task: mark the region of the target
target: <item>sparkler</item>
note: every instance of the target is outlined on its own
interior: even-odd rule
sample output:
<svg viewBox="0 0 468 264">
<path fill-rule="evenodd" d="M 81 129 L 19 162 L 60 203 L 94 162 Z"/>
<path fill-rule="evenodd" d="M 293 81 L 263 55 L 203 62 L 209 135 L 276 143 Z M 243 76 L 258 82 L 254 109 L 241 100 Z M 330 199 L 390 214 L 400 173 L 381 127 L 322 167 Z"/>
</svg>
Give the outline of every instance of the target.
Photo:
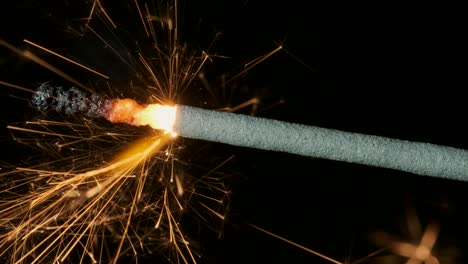
<svg viewBox="0 0 468 264">
<path fill-rule="evenodd" d="M 86 255 L 94 262 L 100 262 L 104 254 L 114 261 L 129 251 L 135 255 L 145 244 L 166 242 L 176 252 L 174 262 L 196 262 L 197 257 L 180 225 L 180 213 L 190 207 L 188 197 L 203 196 L 193 189 L 188 188 L 189 184 L 180 174 L 174 172 L 174 166 L 167 164 L 172 162 L 169 142 L 177 135 L 184 137 L 224 143 L 240 146 L 284 152 L 395 169 L 425 175 L 463 180 L 467 180 L 467 151 L 422 143 L 410 142 L 307 126 L 279 121 L 197 108 L 183 105 L 141 104 L 132 99 L 115 99 L 83 91 L 76 88 L 64 89 L 43 83 L 34 94 L 32 104 L 41 111 L 53 110 L 70 115 L 81 115 L 88 118 L 102 117 L 114 123 L 124 123 L 134 126 L 151 126 L 155 134 L 139 141 L 102 166 L 86 167 L 92 163 L 80 162 L 81 167 L 74 165 L 63 171 L 47 170 L 40 168 L 17 168 L 15 175 L 25 175 L 23 180 L 14 180 L 15 186 L 2 192 L 16 195 L 3 200 L 0 206 L 1 221 L 0 226 L 5 230 L 0 238 L 0 255 L 12 251 L 10 261 L 36 263 L 47 260 L 64 261 L 79 247 L 84 252 L 79 255 L 81 262 Z M 154 88 L 147 86 L 158 94 L 164 94 L 171 102 L 175 97 L 175 89 L 186 89 L 209 56 L 203 56 L 200 65 L 188 64 L 181 67 L 176 35 L 168 34 L 174 37 L 173 44 L 164 58 L 169 64 L 164 82 L 152 70 L 153 65 L 140 54 L 139 59 L 153 79 Z M 156 18 L 138 10 L 147 35 L 156 35 L 152 23 Z M 112 26 L 116 27 L 99 1 L 93 1 L 93 10 L 100 10 L 101 14 Z M 58 134 L 54 132 L 28 130 L 31 132 L 71 138 L 81 142 L 84 137 Z M 155 230 L 142 230 L 134 223 L 142 220 L 152 223 Z M 156 180 L 160 182 L 159 189 L 150 191 L 145 183 Z M 200 204 L 222 220 L 224 216 L 204 203 Z M 29 52 L 23 55 L 51 69 L 50 65 L 43 63 Z M 223 185 L 209 185 L 210 189 L 225 194 Z M 77 133 L 82 128 L 75 124 L 61 123 Z M 103 243 L 110 236 L 116 241 L 112 248 Z M 39 120 L 36 125 L 57 124 Z M 73 159 L 89 159 L 93 155 L 84 155 Z M 106 131 L 105 135 L 117 137 L 117 133 Z M 209 198 L 216 203 L 222 204 L 222 199 Z M 31 191 L 17 191 L 30 185 Z M 85 86 L 72 79 L 66 78 L 79 86 Z M 11 129 L 28 131 L 11 125 Z M 60 75 L 66 77 L 57 69 L 53 70 Z M 88 30 L 95 32 L 87 23 Z"/>
<path fill-rule="evenodd" d="M 468 181 L 468 151 L 454 148 L 424 143 L 412 142 L 316 127 L 290 123 L 262 118 L 217 111 L 207 110 L 183 105 L 167 106 L 156 104 L 141 105 L 131 99 L 111 100 L 105 103 L 97 96 L 92 96 L 88 101 L 78 92 L 74 88 L 69 91 L 72 95 L 63 96 L 60 92 L 57 98 L 52 98 L 50 91 L 41 86 L 34 96 L 40 108 L 44 108 L 45 101 L 49 100 L 56 101 L 52 104 L 55 109 L 73 113 L 80 109 L 89 115 L 96 113 L 115 123 L 125 123 L 137 126 L 148 125 L 154 129 L 185 137 L 259 149 L 285 152 L 289 153 L 393 169 L 424 175 Z M 101 104 L 107 105 L 103 108 L 97 106 Z"/>
</svg>

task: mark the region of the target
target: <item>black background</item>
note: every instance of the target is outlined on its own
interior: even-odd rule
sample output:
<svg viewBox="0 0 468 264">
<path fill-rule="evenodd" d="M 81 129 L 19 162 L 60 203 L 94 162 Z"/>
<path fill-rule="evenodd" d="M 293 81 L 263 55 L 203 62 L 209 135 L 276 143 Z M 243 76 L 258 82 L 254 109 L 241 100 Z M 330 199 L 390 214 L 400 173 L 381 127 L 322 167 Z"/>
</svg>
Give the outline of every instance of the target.
<svg viewBox="0 0 468 264">
<path fill-rule="evenodd" d="M 323 4 L 315 2 L 290 1 L 190 1 L 178 3 L 181 40 L 195 50 L 209 47 L 217 33 L 221 34 L 209 51 L 229 59 L 216 59 L 203 70 L 216 94 L 213 98 L 198 82 L 179 100 L 188 104 L 211 107 L 238 104 L 254 96 L 261 100 L 257 115 L 293 122 L 468 149 L 466 121 L 466 42 L 462 22 L 461 7 L 444 5 L 356 4 Z M 423 226 L 432 221 L 439 221 L 441 230 L 436 248 L 442 255 L 448 247 L 463 253 L 466 242 L 465 194 L 468 187 L 466 183 L 414 175 L 390 170 L 208 143 L 183 140 L 189 144 L 198 144 L 208 149 L 206 159 L 197 161 L 208 167 L 218 165 L 215 161 L 232 154 L 235 158 L 220 170 L 232 175 L 227 181 L 232 191 L 230 212 L 227 217 L 222 240 L 206 231 L 197 238 L 202 248 L 202 263 L 255 263 L 259 262 L 330 263 L 249 227 L 253 224 L 343 262 L 345 259 L 356 260 L 380 248 L 369 239 L 374 232 L 381 231 L 409 240 L 405 210 L 409 208 L 416 211 Z M 62 1 L 38 1 L 28 0 L 2 4 L 0 38 L 20 48 L 27 47 L 21 40 L 26 38 L 67 54 L 74 54 L 80 60 L 109 75 L 115 84 L 125 84 L 131 79 L 125 66 L 119 65 L 107 53 L 87 39 L 75 36 L 66 28 L 81 23 L 78 19 L 88 14 L 85 8 Z M 0 120 L 2 124 L 2 160 L 10 163 L 25 156 L 25 149 L 11 140 L 4 125 L 23 121 L 36 114 L 27 101 L 29 94 L 1 86 Z M 0 80 L 32 88 L 45 81 L 61 82 L 59 77 L 1 47 L 0 56 Z M 119 26 L 123 47 L 132 41 L 145 42 L 142 32 L 134 31 L 139 25 L 138 17 L 127 9 L 134 1 L 101 1 Z M 245 63 L 276 48 L 280 44 L 286 48 L 223 87 L 220 80 L 222 75 L 233 77 L 242 70 Z M 64 64 L 62 69 L 74 77 L 93 82 L 95 77 Z M 461 256 L 451 263 L 463 263 Z M 17 149 L 14 155 L 6 148 Z M 370 259 L 369 264 L 383 261 Z M 145 256 L 142 261 L 154 258 Z"/>
</svg>

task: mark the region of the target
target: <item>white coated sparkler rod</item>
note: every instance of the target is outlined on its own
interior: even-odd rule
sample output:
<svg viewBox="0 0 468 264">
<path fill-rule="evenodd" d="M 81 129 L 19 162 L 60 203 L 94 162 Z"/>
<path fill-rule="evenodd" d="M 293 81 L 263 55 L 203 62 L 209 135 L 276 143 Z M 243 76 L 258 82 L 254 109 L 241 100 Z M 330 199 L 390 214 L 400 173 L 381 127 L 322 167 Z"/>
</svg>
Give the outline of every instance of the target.
<svg viewBox="0 0 468 264">
<path fill-rule="evenodd" d="M 413 142 L 377 136 L 346 132 L 330 129 L 291 123 L 263 118 L 224 112 L 203 109 L 182 105 L 177 105 L 176 118 L 173 131 L 180 136 L 184 137 L 264 150 L 284 152 L 306 156 L 347 162 L 398 170 L 422 175 L 468 181 L 468 151 L 460 149 L 426 143 Z"/>
</svg>

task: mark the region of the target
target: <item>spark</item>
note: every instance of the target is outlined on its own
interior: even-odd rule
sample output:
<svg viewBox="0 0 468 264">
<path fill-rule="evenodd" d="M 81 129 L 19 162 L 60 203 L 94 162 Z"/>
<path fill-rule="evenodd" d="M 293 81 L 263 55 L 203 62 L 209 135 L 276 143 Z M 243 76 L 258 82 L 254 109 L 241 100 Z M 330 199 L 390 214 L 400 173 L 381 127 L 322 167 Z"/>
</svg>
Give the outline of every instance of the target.
<svg viewBox="0 0 468 264">
<path fill-rule="evenodd" d="M 401 241 L 393 242 L 391 246 L 393 252 L 401 256 L 408 258 L 407 264 L 440 264 L 439 260 L 433 255 L 432 250 L 437 240 L 438 232 L 438 226 L 434 224 L 427 225 L 427 227 L 422 236 L 419 244 L 413 244 L 406 242 Z"/>
<path fill-rule="evenodd" d="M 0 243 L 0 248 L 7 250 L 13 247 L 17 250 L 25 246 L 30 236 L 42 230 L 52 231 L 42 241 L 37 243 L 34 247 L 14 261 L 18 263 L 25 262 L 27 258 L 33 257 L 38 249 L 43 248 L 42 252 L 37 255 L 31 263 L 35 263 L 47 256 L 46 252 L 61 247 L 62 240 L 65 240 L 69 233 L 75 233 L 74 239 L 69 241 L 65 248 L 58 256 L 62 262 L 78 244 L 84 236 L 94 228 L 98 227 L 104 216 L 112 212 L 110 205 L 123 185 L 128 181 L 130 175 L 139 168 L 143 169 L 147 160 L 154 156 L 160 149 L 164 147 L 172 137 L 164 135 L 143 139 L 135 143 L 120 154 L 111 162 L 105 166 L 81 173 L 52 171 L 45 171 L 17 168 L 18 171 L 39 173 L 39 178 L 47 178 L 51 180 L 48 188 L 42 188 L 17 200 L 3 201 L 0 208 L 0 214 L 2 215 L 1 226 L 7 226 L 7 223 L 16 223 L 15 227 L 2 236 Z M 138 199 L 143 191 L 142 185 L 146 174 L 139 176 L 137 192 L 130 206 L 127 218 L 127 224 L 122 235 L 125 239 L 129 228 L 128 223 L 132 220 Z M 116 255 L 118 258 L 124 239 L 121 239 Z M 171 216 L 171 228 L 180 228 L 172 222 L 176 220 Z M 8 245 L 13 238 L 23 242 Z M 25 219 L 17 218 L 23 215 L 31 215 Z M 165 210 L 169 210 L 170 205 L 166 203 Z M 54 225 L 54 223 L 63 221 L 62 225 Z M 34 227 L 28 231 L 28 226 Z M 67 218 L 70 214 L 74 217 Z M 177 239 L 173 235 L 174 242 Z M 94 212 L 91 217 L 90 212 Z"/>
<path fill-rule="evenodd" d="M 344 262 L 344 263 L 330 257 L 297 243 L 271 232 L 252 224 L 249 225 L 252 226 L 252 227 L 264 233 L 280 240 L 298 248 L 314 255 L 334 264 L 347 264 L 348 262 Z M 382 248 L 368 255 L 350 263 L 348 264 L 357 264 L 369 259 L 381 253 L 386 250 L 386 248 Z"/>
<path fill-rule="evenodd" d="M 70 59 L 53 51 L 42 46 L 38 44 L 33 42 L 26 39 L 23 40 L 23 41 L 33 46 L 43 50 L 60 58 L 66 61 L 85 69 L 93 73 L 106 79 L 109 79 L 109 77 L 99 72 Z"/>
<path fill-rule="evenodd" d="M 232 81 L 242 75 L 251 70 L 251 69 L 267 59 L 283 49 L 283 47 L 284 46 L 280 45 L 279 46 L 272 50 L 266 54 L 254 59 L 255 60 L 250 61 L 244 65 L 244 70 L 239 73 L 227 81 L 225 82 L 228 83 Z"/>
<path fill-rule="evenodd" d="M 426 227 L 424 231 L 421 224 L 421 223 L 417 214 L 414 209 L 408 208 L 406 213 L 407 223 L 407 227 L 411 239 L 407 241 L 394 238 L 386 233 L 382 232 L 375 233 L 373 238 L 375 242 L 381 245 L 385 245 L 393 254 L 407 259 L 406 264 L 440 264 L 439 258 L 434 255 L 433 251 L 439 235 L 439 225 L 431 221 Z M 444 261 L 451 262 L 448 258 Z"/>
<path fill-rule="evenodd" d="M 0 85 L 2 85 L 14 88 L 20 90 L 33 93 L 36 91 L 17 85 L 6 82 L 0 80 Z"/>
<path fill-rule="evenodd" d="M 28 59 L 49 70 L 54 73 L 84 89 L 88 89 L 85 85 L 70 76 L 59 69 L 53 66 L 37 56 L 31 52 L 27 50 L 23 51 L 13 46 L 5 41 L 1 39 L 0 40 L 0 46 L 3 46 L 9 49 L 20 56 Z"/>
</svg>

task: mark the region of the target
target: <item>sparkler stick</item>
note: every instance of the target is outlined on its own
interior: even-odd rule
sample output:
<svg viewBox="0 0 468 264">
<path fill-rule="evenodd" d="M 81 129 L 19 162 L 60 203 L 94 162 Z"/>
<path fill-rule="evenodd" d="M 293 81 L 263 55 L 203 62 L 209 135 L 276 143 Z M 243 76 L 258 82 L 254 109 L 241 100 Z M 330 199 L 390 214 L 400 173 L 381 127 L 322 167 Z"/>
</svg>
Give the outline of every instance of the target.
<svg viewBox="0 0 468 264">
<path fill-rule="evenodd" d="M 346 132 L 330 129 L 291 123 L 263 118 L 197 108 L 183 105 L 167 106 L 156 104 L 141 105 L 131 99 L 113 99 L 105 102 L 97 100 L 101 105 L 106 106 L 106 111 L 101 111 L 99 115 L 115 123 L 125 123 L 137 126 L 148 125 L 153 128 L 184 137 L 258 149 L 284 152 L 306 156 L 341 161 L 398 170 L 422 175 L 468 181 L 468 151 L 454 148 L 426 143 L 413 142 L 363 134 Z M 79 111 L 89 113 L 88 107 L 94 107 L 95 103 L 87 104 L 82 103 L 85 107 Z M 42 101 L 47 100 L 47 96 L 41 96 Z"/>
<path fill-rule="evenodd" d="M 468 181 L 468 151 L 455 148 L 424 143 L 412 142 L 382 137 L 340 131 L 336 130 L 290 123 L 262 118 L 223 112 L 213 111 L 187 106 L 177 105 L 177 112 L 174 127 L 174 131 L 179 135 L 185 137 L 259 149 L 278 151 L 313 157 L 361 164 L 410 172 L 415 174 Z"/>
</svg>

